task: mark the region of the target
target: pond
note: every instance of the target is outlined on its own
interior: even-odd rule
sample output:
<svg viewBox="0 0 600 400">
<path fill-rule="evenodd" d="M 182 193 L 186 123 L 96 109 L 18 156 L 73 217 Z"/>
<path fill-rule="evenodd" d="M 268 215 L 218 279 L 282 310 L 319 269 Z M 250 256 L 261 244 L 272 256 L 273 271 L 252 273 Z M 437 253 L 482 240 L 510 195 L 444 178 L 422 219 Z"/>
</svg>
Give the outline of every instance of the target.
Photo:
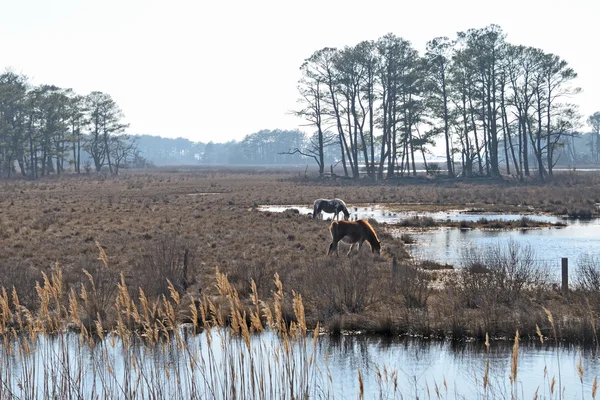
<svg viewBox="0 0 600 400">
<path fill-rule="evenodd" d="M 1 355 L 4 369 L 0 373 L 2 397 L 43 398 L 57 389 L 62 397 L 69 393 L 78 398 L 166 398 L 179 399 L 202 398 L 301 398 L 304 393 L 310 398 L 358 398 L 362 385 L 365 399 L 378 398 L 437 398 L 436 389 L 443 398 L 471 399 L 476 398 L 509 398 L 516 389 L 519 398 L 533 398 L 537 390 L 540 398 L 557 398 L 557 392 L 562 391 L 564 399 L 590 398 L 594 377 L 600 373 L 600 361 L 593 350 L 574 347 L 555 347 L 538 343 L 521 343 L 518 352 L 516 385 L 511 385 L 513 343 L 506 341 L 492 342 L 488 352 L 483 344 L 393 337 L 370 337 L 350 335 L 335 337 L 319 336 L 315 343 L 310 336 L 305 342 L 284 346 L 281 338 L 268 332 L 251 336 L 247 342 L 224 331 L 191 335 L 181 329 L 179 340 L 153 347 L 146 347 L 140 343 L 125 344 L 113 336 L 99 341 L 92 348 L 76 334 L 66 333 L 53 337 L 39 336 L 37 345 L 24 352 L 16 343 L 12 354 L 4 349 Z M 489 362 L 488 385 L 484 391 L 483 380 Z M 581 361 L 583 376 L 578 375 L 578 365 Z M 550 395 L 553 378 L 555 382 L 554 396 Z"/>
<path fill-rule="evenodd" d="M 600 258 L 600 218 L 586 221 L 574 220 L 568 220 L 566 228 L 547 228 L 516 230 L 482 230 L 478 229 L 466 230 L 444 228 L 426 232 L 410 233 L 411 237 L 415 240 L 415 244 L 408 246 L 412 256 L 418 259 L 427 259 L 458 266 L 468 259 L 469 249 L 483 249 L 510 241 L 523 246 L 530 246 L 534 254 L 535 260 L 557 270 L 560 268 L 561 258 L 568 258 L 571 266 L 583 257 L 589 257 Z"/>
</svg>

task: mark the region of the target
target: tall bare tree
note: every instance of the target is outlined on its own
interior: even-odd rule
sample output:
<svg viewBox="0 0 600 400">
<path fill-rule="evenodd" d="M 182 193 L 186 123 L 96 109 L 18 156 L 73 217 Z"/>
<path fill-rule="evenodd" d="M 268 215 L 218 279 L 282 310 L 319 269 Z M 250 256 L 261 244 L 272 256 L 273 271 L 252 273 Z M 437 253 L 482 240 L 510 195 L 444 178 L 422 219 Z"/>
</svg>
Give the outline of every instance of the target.
<svg viewBox="0 0 600 400">
<path fill-rule="evenodd" d="M 321 64 L 318 57 L 311 57 L 305 61 L 301 67 L 302 77 L 298 85 L 298 89 L 300 96 L 298 101 L 302 108 L 294 112 L 295 115 L 303 118 L 308 121 L 308 125 L 316 128 L 316 132 L 311 141 L 311 146 L 307 149 L 303 150 L 299 148 L 289 150 L 294 153 L 300 153 L 310 157 L 314 158 L 318 166 L 320 176 L 324 175 L 324 150 L 326 143 L 325 137 L 327 113 L 325 97 L 327 94 L 325 77 L 320 69 Z"/>
<path fill-rule="evenodd" d="M 90 119 L 90 132 L 84 147 L 91 156 L 93 160 L 96 171 L 99 172 L 104 165 L 108 165 L 110 173 L 114 173 L 113 164 L 111 160 L 110 143 L 113 138 L 119 136 L 128 125 L 121 122 L 123 114 L 119 107 L 109 95 L 101 92 L 95 91 L 86 96 L 86 107 L 89 111 Z"/>
<path fill-rule="evenodd" d="M 447 171 L 449 177 L 454 177 L 453 155 L 451 151 L 452 146 L 450 132 L 450 117 L 448 76 L 450 67 L 453 44 L 447 37 L 437 37 L 427 43 L 425 56 L 427 75 L 427 81 L 428 105 L 434 117 L 442 120 L 445 146 Z"/>
</svg>

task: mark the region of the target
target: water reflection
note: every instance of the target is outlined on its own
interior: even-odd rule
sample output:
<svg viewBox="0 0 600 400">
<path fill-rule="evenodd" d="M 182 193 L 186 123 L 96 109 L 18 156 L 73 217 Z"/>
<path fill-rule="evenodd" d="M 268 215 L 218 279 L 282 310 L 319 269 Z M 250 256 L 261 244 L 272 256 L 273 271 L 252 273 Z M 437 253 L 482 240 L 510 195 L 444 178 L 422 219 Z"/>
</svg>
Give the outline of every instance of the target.
<svg viewBox="0 0 600 400">
<path fill-rule="evenodd" d="M 451 210 L 435 212 L 426 212 L 404 211 L 399 212 L 393 211 L 389 208 L 377 205 L 363 206 L 349 207 L 352 220 L 367 218 L 373 219 L 381 223 L 387 223 L 394 224 L 406 219 L 416 217 L 426 217 L 431 218 L 437 221 L 466 221 L 475 222 L 483 218 L 490 220 L 511 221 L 519 220 L 524 216 L 534 221 L 554 223 L 563 221 L 563 219 L 555 216 L 544 215 L 514 214 L 480 213 L 468 213 L 463 210 Z M 301 214 L 312 215 L 313 208 L 303 205 L 270 205 L 258 207 L 260 211 L 283 212 L 289 209 L 295 209 Z M 323 218 L 331 218 L 334 214 L 323 213 Z"/>
<path fill-rule="evenodd" d="M 473 343 L 344 336 L 326 341 L 319 349 L 329 351 L 330 368 L 339 380 L 338 386 L 348 394 L 357 392 L 358 386 L 356 381 L 357 371 L 361 370 L 366 377 L 365 390 L 374 396 L 379 394 L 382 387 L 391 390 L 381 378 L 384 369 L 389 373 L 395 370 L 397 383 L 406 398 L 429 398 L 428 393 L 434 393 L 436 386 L 445 398 L 472 398 L 483 397 L 483 377 L 489 360 L 489 375 L 488 398 L 510 398 L 512 387 L 509 377 L 511 372 L 512 342 L 493 342 L 488 353 L 483 343 Z M 552 378 L 556 379 L 555 395 L 558 390 L 558 372 L 560 364 L 561 376 L 561 385 L 564 390 L 564 399 L 580 398 L 582 391 L 589 397 L 594 377 L 600 372 L 600 363 L 591 350 L 573 347 L 557 349 L 551 346 L 537 343 L 522 343 L 519 349 L 517 382 L 519 397 L 533 398 L 537 389 L 540 396 L 544 393 L 549 394 Z M 576 371 L 580 355 L 585 373 L 583 386 Z"/>
<path fill-rule="evenodd" d="M 10 388 L 13 394 L 28 398 L 33 391 L 22 390 L 19 382 L 31 382 L 31 367 L 35 367 L 38 374 L 32 387 L 42 388 L 49 375 L 58 377 L 52 382 L 78 382 L 77 393 L 85 398 L 92 393 L 100 397 L 118 393 L 135 393 L 131 398 L 153 398 L 157 387 L 169 398 L 201 398 L 220 385 L 242 385 L 253 381 L 249 367 L 266 373 L 260 379 L 271 379 L 275 382 L 261 381 L 265 385 L 274 385 L 273 398 L 283 398 L 287 380 L 286 370 L 296 374 L 312 368 L 307 381 L 311 398 L 357 398 L 360 388 L 359 373 L 363 380 L 365 398 L 434 398 L 436 389 L 446 398 L 484 398 L 483 379 L 489 362 L 489 385 L 486 390 L 486 399 L 509 398 L 514 389 L 509 378 L 511 371 L 512 343 L 503 341 L 492 342 L 489 350 L 480 342 L 443 341 L 383 336 L 319 336 L 314 355 L 310 344 L 305 349 L 300 345 L 295 345 L 292 362 L 282 361 L 281 339 L 269 333 L 251 336 L 249 349 L 244 341 L 223 331 L 214 334 L 209 342 L 205 333 L 196 335 L 187 334 L 182 331 L 183 342 L 173 341 L 150 349 L 138 341 L 126 347 L 114 336 L 89 347 L 74 334 L 62 334 L 52 337 L 41 336 L 31 352 L 24 354 L 0 348 L 4 368 L 0 376 L 4 390 Z M 537 389 L 541 398 L 548 398 L 552 379 L 557 379 L 555 393 L 564 390 L 564 399 L 590 398 L 594 377 L 600 373 L 600 363 L 593 350 L 574 346 L 556 348 L 546 343 L 530 342 L 520 344 L 517 381 L 519 398 L 533 398 Z M 576 368 L 581 356 L 584 373 L 582 385 Z M 215 392 L 214 398 L 227 398 L 226 392 Z M 307 355 L 314 356 L 315 363 L 309 368 Z M 140 384 L 140 377 L 151 380 L 152 385 Z M 246 389 L 237 393 L 252 393 Z M 60 377 L 69 373 L 71 378 Z"/>
<path fill-rule="evenodd" d="M 558 269 L 562 258 L 567 257 L 573 265 L 583 256 L 600 257 L 600 220 L 596 219 L 588 221 L 572 221 L 564 228 L 549 228 L 518 230 L 464 230 L 444 228 L 433 231 L 418 233 L 410 233 L 416 244 L 408 246 L 412 256 L 418 259 L 433 259 L 441 263 L 446 263 L 458 266 L 464 264 L 466 249 L 476 249 L 480 250 L 511 241 L 524 246 L 531 246 L 535 256 L 535 260 L 553 269 Z"/>
</svg>

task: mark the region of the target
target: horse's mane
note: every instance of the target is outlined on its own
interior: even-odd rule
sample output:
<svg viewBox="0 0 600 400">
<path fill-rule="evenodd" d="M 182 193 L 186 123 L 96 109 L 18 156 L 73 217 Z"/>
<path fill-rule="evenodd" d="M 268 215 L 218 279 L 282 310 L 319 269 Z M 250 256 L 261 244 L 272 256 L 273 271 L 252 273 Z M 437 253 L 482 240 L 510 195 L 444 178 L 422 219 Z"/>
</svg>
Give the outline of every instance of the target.
<svg viewBox="0 0 600 400">
<path fill-rule="evenodd" d="M 337 200 L 341 206 L 341 210 L 344 214 L 346 218 L 349 218 L 350 214 L 350 213 L 346 204 L 343 200 L 339 199 L 334 199 Z"/>
<path fill-rule="evenodd" d="M 361 224 L 366 230 L 370 240 L 375 239 L 375 241 L 380 242 L 380 241 L 375 231 L 369 222 L 365 219 L 360 219 L 362 220 L 357 220 L 356 222 Z"/>
</svg>

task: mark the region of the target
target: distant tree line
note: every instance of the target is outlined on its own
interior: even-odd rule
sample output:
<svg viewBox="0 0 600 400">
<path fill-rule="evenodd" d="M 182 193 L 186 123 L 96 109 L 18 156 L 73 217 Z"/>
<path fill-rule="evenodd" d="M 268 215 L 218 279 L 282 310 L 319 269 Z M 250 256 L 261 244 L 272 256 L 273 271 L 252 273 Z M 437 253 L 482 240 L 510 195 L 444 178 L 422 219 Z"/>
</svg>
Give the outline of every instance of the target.
<svg viewBox="0 0 600 400">
<path fill-rule="evenodd" d="M 124 132 L 129 126 L 123 122 L 123 112 L 110 95 L 96 91 L 84 96 L 77 94 L 72 89 L 65 89 L 52 85 L 31 86 L 26 76 L 8 70 L 0 75 L 0 177 L 11 177 L 17 175 L 30 179 L 71 171 L 77 173 L 105 170 L 115 175 L 124 167 L 146 167 L 155 165 L 210 164 L 280 164 L 306 163 L 306 157 L 299 154 L 291 156 L 282 154 L 293 147 L 304 146 L 307 140 L 305 134 L 297 130 L 263 130 L 248 135 L 241 141 L 232 141 L 224 143 L 210 143 L 194 142 L 184 138 L 171 139 L 147 135 L 131 135 Z M 326 159 L 334 162 L 336 156 L 331 152 L 325 151 Z"/>
<path fill-rule="evenodd" d="M 137 150 L 147 163 L 158 166 L 173 165 L 185 165 L 206 164 L 211 165 L 234 164 L 238 165 L 277 164 L 305 164 L 311 161 L 301 154 L 288 155 L 290 148 L 306 146 L 310 141 L 306 134 L 298 130 L 265 129 L 247 135 L 240 141 L 233 140 L 226 142 L 195 142 L 181 137 L 176 139 L 147 135 L 134 135 Z M 335 148 L 325 149 L 325 160 L 333 165 L 336 161 L 337 153 Z"/>
<path fill-rule="evenodd" d="M 199 161 L 205 164 L 302 164 L 307 163 L 307 156 L 296 152 L 291 154 L 290 149 L 307 147 L 311 141 L 306 134 L 298 130 L 283 130 L 279 129 L 271 130 L 266 129 L 245 136 L 243 140 L 220 143 L 209 142 L 205 146 Z M 324 157 L 327 162 L 335 163 L 337 152 L 333 149 L 324 148 Z"/>
<path fill-rule="evenodd" d="M 445 166 L 448 176 L 500 176 L 502 170 L 523 179 L 534 175 L 542 180 L 553 174 L 551 170 L 582 123 L 577 108 L 568 101 L 581 90 L 571 85 L 577 74 L 564 59 L 536 48 L 508 43 L 501 28 L 495 24 L 458 33 L 456 38 L 437 37 L 427 43 L 425 54 L 419 55 L 409 41 L 391 34 L 341 49 L 325 48 L 316 51 L 301 65 L 302 77 L 298 84 L 301 106 L 295 113 L 310 123 L 315 132 L 309 145 L 295 148 L 291 151 L 313 157 L 323 173 L 325 164 L 323 157 L 327 147 L 334 144 L 346 175 L 358 177 L 362 169 L 373 179 L 417 173 L 417 162 L 423 161 L 427 167 L 427 155 L 438 139 L 442 141 L 445 154 Z M 599 153 L 598 126 L 600 114 L 596 113 L 587 120 L 596 133 L 590 146 L 597 161 Z"/>
<path fill-rule="evenodd" d="M 22 176 L 29 178 L 36 178 L 50 174 L 62 174 L 70 165 L 76 173 L 93 169 L 100 171 L 105 166 L 112 174 L 117 174 L 120 168 L 127 164 L 138 162 L 140 157 L 136 150 L 136 142 L 124 132 L 128 125 L 123 122 L 123 113 L 110 95 L 96 91 L 84 96 L 76 94 L 70 89 L 65 89 L 52 85 L 31 86 L 24 75 L 6 71 L 0 75 L 0 176 L 9 177 L 19 171 Z"/>
</svg>

